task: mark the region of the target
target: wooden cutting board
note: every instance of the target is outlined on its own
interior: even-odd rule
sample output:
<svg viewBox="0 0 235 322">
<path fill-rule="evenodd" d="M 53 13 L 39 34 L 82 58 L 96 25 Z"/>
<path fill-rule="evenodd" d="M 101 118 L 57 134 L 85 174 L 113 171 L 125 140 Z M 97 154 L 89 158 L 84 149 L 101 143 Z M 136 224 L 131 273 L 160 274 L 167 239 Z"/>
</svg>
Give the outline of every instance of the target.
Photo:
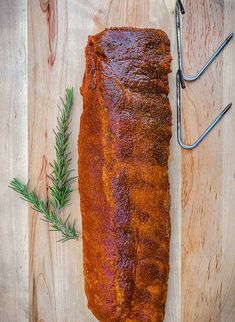
<svg viewBox="0 0 235 322">
<path fill-rule="evenodd" d="M 87 308 L 83 285 L 82 256 L 82 240 L 56 243 L 61 235 L 48 232 L 48 225 L 8 188 L 9 181 L 15 176 L 26 182 L 30 177 L 30 186 L 38 191 L 42 197 L 46 196 L 47 174 L 50 170 L 49 162 L 54 158 L 54 138 L 52 130 L 55 126 L 58 113 L 59 96 L 64 94 L 66 86 L 73 86 L 75 95 L 71 129 L 71 147 L 74 167 L 77 172 L 77 139 L 82 102 L 79 90 L 82 80 L 85 62 L 84 51 L 88 35 L 96 33 L 109 26 L 157 27 L 165 30 L 171 38 L 173 61 L 170 79 L 170 99 L 174 117 L 173 136 L 171 143 L 170 173 L 172 204 L 171 214 L 172 220 L 171 269 L 165 322 L 235 322 L 235 146 L 235 106 L 201 145 L 192 152 L 181 151 L 176 140 L 175 74 L 177 67 L 174 0 L 1 0 L 0 5 L 1 44 L 0 49 L 1 114 L 0 129 L 1 186 L 0 203 L 0 268 L 0 322 L 95 322 L 96 320 Z M 185 140 L 192 142 L 225 105 L 231 102 L 235 103 L 235 39 L 200 80 L 187 86 L 183 93 L 183 115 Z M 186 14 L 183 19 L 185 68 L 191 75 L 201 66 L 229 32 L 235 30 L 235 0 L 185 0 Z M 71 205 L 67 211 L 77 222 L 77 227 L 81 232 L 81 216 L 79 206 L 79 195 L 77 191 L 73 193 Z"/>
</svg>

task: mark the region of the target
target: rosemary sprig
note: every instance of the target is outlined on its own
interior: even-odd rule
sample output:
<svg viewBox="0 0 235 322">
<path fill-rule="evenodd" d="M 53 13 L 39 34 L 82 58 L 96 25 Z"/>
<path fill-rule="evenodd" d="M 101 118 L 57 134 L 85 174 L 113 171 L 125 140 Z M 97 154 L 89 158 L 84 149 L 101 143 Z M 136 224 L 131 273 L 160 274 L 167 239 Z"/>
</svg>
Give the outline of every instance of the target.
<svg viewBox="0 0 235 322">
<path fill-rule="evenodd" d="M 27 185 L 22 184 L 18 179 L 14 178 L 10 183 L 10 188 L 11 188 L 15 191 L 21 195 L 21 199 L 25 200 L 31 204 L 33 209 L 43 215 L 45 221 L 50 223 L 51 225 L 51 229 L 49 230 L 55 231 L 59 231 L 61 232 L 63 237 L 60 241 L 65 241 L 71 239 L 77 239 L 78 237 L 78 233 L 75 228 L 75 221 L 72 226 L 68 221 L 69 217 L 64 221 L 63 221 L 61 217 L 57 216 L 55 212 L 48 209 L 47 204 L 43 201 L 39 200 L 35 193 L 34 192 L 30 192 Z"/>
<path fill-rule="evenodd" d="M 72 192 L 72 184 L 77 177 L 71 177 L 72 170 L 69 168 L 71 161 L 69 157 L 69 139 L 70 133 L 68 133 L 68 129 L 70 121 L 69 119 L 73 100 L 73 89 L 66 89 L 66 99 L 65 103 L 61 98 L 63 105 L 63 110 L 60 109 L 61 113 L 60 117 L 58 118 L 57 131 L 54 130 L 56 142 L 55 141 L 56 158 L 52 164 L 52 172 L 50 176 L 52 184 L 49 188 L 51 195 L 51 197 L 46 201 L 39 200 L 34 191 L 33 192 L 29 191 L 28 186 L 21 183 L 18 179 L 14 178 L 10 183 L 10 187 L 22 196 L 20 197 L 31 204 L 33 209 L 42 214 L 44 218 L 43 220 L 50 223 L 51 227 L 50 231 L 60 231 L 62 234 L 60 241 L 65 241 L 71 239 L 78 239 L 78 233 L 75 228 L 75 221 L 71 225 L 69 221 L 69 215 L 64 221 L 58 214 L 61 209 L 68 205 L 70 196 Z M 50 209 L 52 205 L 53 210 Z"/>
<path fill-rule="evenodd" d="M 55 137 L 55 141 L 56 159 L 50 164 L 52 167 L 52 172 L 50 176 L 49 176 L 52 181 L 52 186 L 48 186 L 52 197 L 50 200 L 50 203 L 55 209 L 59 211 L 63 208 L 68 205 L 70 196 L 73 190 L 71 186 L 74 181 L 75 181 L 76 177 L 70 177 L 73 170 L 69 169 L 71 158 L 69 158 L 69 137 L 71 133 L 68 133 L 68 127 L 70 123 L 70 114 L 72 105 L 73 97 L 73 89 L 66 89 L 66 103 L 61 99 L 64 108 L 61 110 L 61 114 L 59 118 L 57 118 L 58 123 L 56 128 L 57 132 L 54 130 Z"/>
</svg>

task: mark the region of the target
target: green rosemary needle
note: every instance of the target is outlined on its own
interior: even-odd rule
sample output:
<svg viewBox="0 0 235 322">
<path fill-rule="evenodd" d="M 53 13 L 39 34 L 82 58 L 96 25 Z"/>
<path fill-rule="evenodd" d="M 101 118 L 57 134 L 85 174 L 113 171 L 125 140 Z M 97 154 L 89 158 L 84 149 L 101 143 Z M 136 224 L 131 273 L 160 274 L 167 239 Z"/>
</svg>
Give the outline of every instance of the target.
<svg viewBox="0 0 235 322">
<path fill-rule="evenodd" d="M 57 119 L 58 123 L 56 127 L 57 131 L 54 131 L 55 137 L 55 143 L 56 159 L 50 164 L 52 167 L 52 174 L 48 177 L 52 180 L 52 184 L 49 188 L 51 195 L 50 204 L 58 211 L 68 205 L 70 196 L 73 190 L 72 187 L 72 183 L 75 181 L 76 177 L 72 177 L 71 174 L 74 171 L 69 168 L 71 161 L 69 149 L 69 139 L 70 133 L 68 133 L 68 128 L 70 121 L 70 115 L 73 99 L 73 89 L 66 89 L 66 100 L 65 102 L 61 99 L 63 106 L 60 117 Z"/>
<path fill-rule="evenodd" d="M 10 188 L 11 188 L 15 191 L 20 194 L 22 199 L 30 203 L 31 204 L 33 209 L 43 215 L 45 221 L 50 223 L 51 225 L 51 229 L 49 230 L 56 231 L 60 231 L 62 234 L 62 239 L 60 239 L 60 241 L 64 241 L 72 239 L 78 239 L 78 233 L 75 228 L 75 221 L 72 226 L 68 221 L 69 217 L 65 220 L 64 221 L 61 217 L 57 216 L 55 212 L 48 209 L 47 204 L 43 201 L 39 200 L 35 193 L 28 190 L 28 185 L 25 185 L 21 183 L 18 179 L 14 178 L 10 183 Z"/>
</svg>

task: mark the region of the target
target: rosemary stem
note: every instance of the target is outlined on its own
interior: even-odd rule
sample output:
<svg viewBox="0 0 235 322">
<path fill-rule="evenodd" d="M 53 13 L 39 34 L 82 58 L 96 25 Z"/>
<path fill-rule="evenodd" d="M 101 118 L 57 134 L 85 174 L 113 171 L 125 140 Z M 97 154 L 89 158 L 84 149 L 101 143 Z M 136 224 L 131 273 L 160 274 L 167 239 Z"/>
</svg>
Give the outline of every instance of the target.
<svg viewBox="0 0 235 322">
<path fill-rule="evenodd" d="M 50 211 L 44 201 L 39 200 L 35 193 L 28 190 L 28 186 L 21 183 L 18 179 L 14 178 L 10 183 L 10 188 L 11 188 L 15 191 L 21 195 L 22 199 L 28 202 L 32 205 L 32 208 L 43 215 L 45 221 L 49 222 L 53 231 L 60 231 L 62 234 L 62 238 L 61 240 L 63 241 L 71 239 L 78 239 L 78 233 L 74 227 L 74 225 L 71 225 L 68 221 L 68 217 L 65 221 L 60 217 L 56 215 L 55 211 Z"/>
</svg>

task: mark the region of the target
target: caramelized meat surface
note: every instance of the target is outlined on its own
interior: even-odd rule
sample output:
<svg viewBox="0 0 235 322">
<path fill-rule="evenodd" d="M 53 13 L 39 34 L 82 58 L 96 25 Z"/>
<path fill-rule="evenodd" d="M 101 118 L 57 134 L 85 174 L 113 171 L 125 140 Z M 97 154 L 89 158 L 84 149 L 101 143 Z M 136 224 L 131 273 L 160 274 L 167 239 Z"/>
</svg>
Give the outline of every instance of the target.
<svg viewBox="0 0 235 322">
<path fill-rule="evenodd" d="M 81 90 L 84 105 L 81 120 L 78 145 L 79 155 L 79 183 L 83 228 L 83 244 L 85 287 L 89 307 L 100 322 L 163 322 L 164 316 L 169 266 L 170 219 L 169 214 L 170 202 L 168 172 L 169 143 L 171 138 L 171 123 L 172 119 L 169 101 L 167 96 L 169 92 L 168 76 L 171 60 L 169 39 L 163 31 L 154 29 L 120 28 L 111 28 L 89 38 L 86 50 L 86 69 Z"/>
</svg>

